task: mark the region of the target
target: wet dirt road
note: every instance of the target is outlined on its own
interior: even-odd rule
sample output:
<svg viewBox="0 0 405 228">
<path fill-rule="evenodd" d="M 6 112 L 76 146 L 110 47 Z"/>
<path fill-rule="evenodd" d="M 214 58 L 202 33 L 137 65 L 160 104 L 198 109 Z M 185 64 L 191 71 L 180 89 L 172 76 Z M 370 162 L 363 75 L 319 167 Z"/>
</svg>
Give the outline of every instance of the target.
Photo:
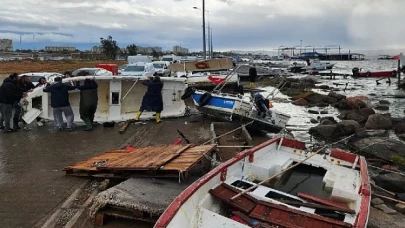
<svg viewBox="0 0 405 228">
<path fill-rule="evenodd" d="M 209 138 L 209 130 L 210 122 L 199 119 L 195 122 L 195 116 L 180 119 L 166 120 L 161 124 L 149 123 L 145 125 L 131 125 L 123 135 L 118 133 L 119 126 L 116 124 L 115 128 L 106 128 L 99 126 L 92 132 L 84 132 L 79 128 L 72 132 L 55 132 L 50 124 L 28 131 L 22 131 L 6 134 L 0 132 L 0 227 L 41 227 L 49 217 L 72 193 L 76 189 L 83 185 L 83 182 L 90 182 L 91 179 L 66 176 L 62 169 L 66 166 L 106 151 L 129 145 L 133 145 L 137 147 L 162 144 L 170 144 L 180 138 L 176 130 L 181 129 L 191 142 L 198 143 Z"/>
</svg>

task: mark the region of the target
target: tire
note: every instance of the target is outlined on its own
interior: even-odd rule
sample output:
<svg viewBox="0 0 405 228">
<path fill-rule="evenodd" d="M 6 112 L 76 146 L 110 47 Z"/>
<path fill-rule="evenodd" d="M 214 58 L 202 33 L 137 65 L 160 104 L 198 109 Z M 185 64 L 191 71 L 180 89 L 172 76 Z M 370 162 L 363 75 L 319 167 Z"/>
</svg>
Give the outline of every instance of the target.
<svg viewBox="0 0 405 228">
<path fill-rule="evenodd" d="M 200 98 L 198 102 L 199 106 L 202 107 L 208 104 L 210 101 L 212 97 L 211 93 L 207 92 L 203 94 Z"/>
<path fill-rule="evenodd" d="M 186 88 L 186 89 L 184 93 L 181 97 L 182 100 L 185 100 L 192 96 L 195 92 L 197 90 L 193 87 L 190 87 Z"/>
</svg>

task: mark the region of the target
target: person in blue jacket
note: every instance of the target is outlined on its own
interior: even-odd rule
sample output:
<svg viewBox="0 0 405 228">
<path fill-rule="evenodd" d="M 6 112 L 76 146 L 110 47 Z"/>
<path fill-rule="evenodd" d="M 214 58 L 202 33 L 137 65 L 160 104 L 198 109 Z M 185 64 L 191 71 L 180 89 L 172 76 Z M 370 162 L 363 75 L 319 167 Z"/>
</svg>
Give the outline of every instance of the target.
<svg viewBox="0 0 405 228">
<path fill-rule="evenodd" d="M 163 82 L 161 81 L 159 76 L 156 76 L 152 77 L 148 77 L 148 80 L 144 81 L 143 85 L 147 86 L 147 90 L 143 98 L 141 106 L 139 110 L 136 115 L 135 120 L 138 121 L 143 111 L 152 111 L 156 112 L 156 122 L 159 123 L 161 122 L 161 112 L 163 109 L 163 100 L 162 96 Z"/>
<path fill-rule="evenodd" d="M 69 95 L 68 91 L 77 89 L 76 87 L 71 85 L 67 83 L 62 83 L 62 77 L 57 77 L 54 79 L 55 83 L 53 84 L 48 84 L 42 91 L 51 93 L 51 106 L 53 110 L 54 119 L 56 126 L 60 131 L 63 130 L 63 121 L 62 112 L 65 116 L 67 123 L 66 130 L 73 130 L 74 113 L 70 105 L 69 99 Z"/>
</svg>

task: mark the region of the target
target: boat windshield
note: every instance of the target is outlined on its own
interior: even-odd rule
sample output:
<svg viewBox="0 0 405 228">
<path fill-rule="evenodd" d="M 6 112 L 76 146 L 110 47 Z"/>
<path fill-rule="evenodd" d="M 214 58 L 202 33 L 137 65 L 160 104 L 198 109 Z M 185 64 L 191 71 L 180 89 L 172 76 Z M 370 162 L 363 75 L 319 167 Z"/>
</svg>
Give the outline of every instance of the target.
<svg viewBox="0 0 405 228">
<path fill-rule="evenodd" d="M 161 69 L 165 68 L 164 67 L 164 64 L 155 63 L 153 64 L 154 68 Z"/>
<path fill-rule="evenodd" d="M 144 66 L 127 66 L 124 71 L 129 72 L 138 72 L 142 71 L 143 72 L 145 68 Z"/>
</svg>

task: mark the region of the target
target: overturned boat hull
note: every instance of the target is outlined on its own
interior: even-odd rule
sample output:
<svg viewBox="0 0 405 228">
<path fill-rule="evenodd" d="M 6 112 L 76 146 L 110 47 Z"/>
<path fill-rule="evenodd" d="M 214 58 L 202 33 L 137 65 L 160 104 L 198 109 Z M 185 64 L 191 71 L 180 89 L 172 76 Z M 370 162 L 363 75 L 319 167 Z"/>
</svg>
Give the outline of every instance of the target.
<svg viewBox="0 0 405 228">
<path fill-rule="evenodd" d="M 142 100 L 147 88 L 142 82 L 148 79 L 146 77 L 122 76 L 87 76 L 83 77 L 76 77 L 70 80 L 77 81 L 83 81 L 86 79 L 94 79 L 98 84 L 98 105 L 94 120 L 100 122 L 124 121 L 134 119 L 136 113 L 141 106 Z M 163 118 L 184 116 L 187 108 L 181 97 L 187 87 L 184 79 L 170 78 L 160 78 L 164 84 L 162 92 L 163 102 L 164 107 L 161 116 Z M 31 121 L 37 117 L 50 120 L 54 120 L 51 104 L 50 94 L 43 92 L 43 87 L 38 87 L 26 97 L 22 101 L 24 110 L 29 117 L 25 115 L 25 119 L 30 119 Z M 75 122 L 82 122 L 79 111 L 80 97 L 80 91 L 77 89 L 69 92 L 69 98 L 71 106 L 75 116 L 74 119 Z M 150 119 L 154 118 L 154 112 L 149 112 L 145 111 L 141 116 L 141 120 Z M 65 78 L 63 82 L 69 82 Z M 33 119 L 32 115 L 36 115 Z"/>
<path fill-rule="evenodd" d="M 280 227 L 349 227 L 362 228 L 367 227 L 370 205 L 371 191 L 366 161 L 364 157 L 337 149 L 327 150 L 322 153 L 309 151 L 303 143 L 292 139 L 277 137 L 251 149 L 243 151 L 231 159 L 220 165 L 195 182 L 180 194 L 171 204 L 161 216 L 155 226 L 157 228 L 192 227 L 222 227 L 226 228 L 269 227 L 275 226 Z M 264 184 L 255 184 L 267 180 L 272 177 L 276 177 L 272 181 Z M 234 199 L 241 191 L 246 191 L 241 195 Z"/>
<path fill-rule="evenodd" d="M 258 129 L 277 133 L 287 126 L 286 125 L 291 117 L 290 116 L 274 110 L 271 111 L 271 116 L 268 114 L 264 117 L 258 115 L 258 111 L 254 107 L 251 101 L 240 95 L 222 94 L 211 94 L 211 99 L 205 104 L 202 105 L 200 101 L 206 92 L 204 91 L 196 91 L 192 96 L 195 105 L 198 110 L 209 115 L 229 121 L 234 121 L 238 122 L 245 123 L 253 122 L 252 126 Z"/>
</svg>

